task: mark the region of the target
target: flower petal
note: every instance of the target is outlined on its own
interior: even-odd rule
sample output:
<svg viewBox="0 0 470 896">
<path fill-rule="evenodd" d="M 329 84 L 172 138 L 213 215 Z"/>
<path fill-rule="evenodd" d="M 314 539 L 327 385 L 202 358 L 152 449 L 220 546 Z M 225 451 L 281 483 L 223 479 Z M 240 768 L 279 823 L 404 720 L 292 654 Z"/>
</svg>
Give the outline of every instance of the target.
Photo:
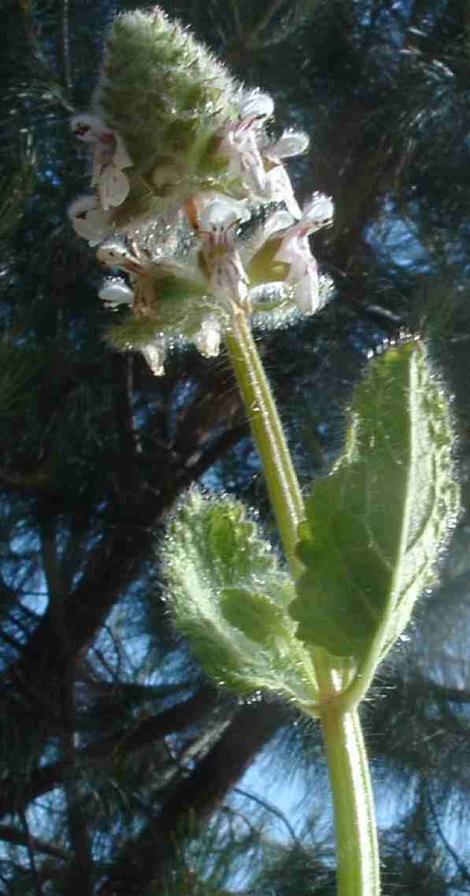
<svg viewBox="0 0 470 896">
<path fill-rule="evenodd" d="M 112 163 L 100 167 L 99 173 L 95 173 L 93 177 L 92 183 L 97 189 L 101 204 L 105 211 L 122 204 L 128 195 L 130 187 L 129 180 L 126 174 Z"/>
<path fill-rule="evenodd" d="M 299 236 L 296 232 L 297 224 L 287 232 L 274 259 L 289 265 L 289 272 L 286 281 L 293 286 L 294 300 L 300 309 L 306 314 L 314 314 L 321 306 L 320 298 L 318 270 L 316 261 L 311 252 L 307 236 Z"/>
<path fill-rule="evenodd" d="M 334 212 L 334 205 L 332 199 L 323 194 L 315 193 L 310 200 L 304 207 L 302 211 L 302 217 L 298 226 L 302 234 L 311 234 L 332 223 Z"/>
<path fill-rule="evenodd" d="M 272 116 L 274 109 L 274 102 L 271 96 L 258 90 L 254 90 L 243 93 L 240 102 L 240 118 L 245 122 L 254 122 L 263 123 Z"/>
<path fill-rule="evenodd" d="M 269 199 L 274 202 L 284 203 L 287 209 L 294 219 L 300 219 L 302 213 L 299 205 L 296 199 L 290 178 L 284 165 L 279 162 L 267 172 L 266 176 L 267 186 L 267 191 L 269 194 Z"/>
<path fill-rule="evenodd" d="M 121 305 L 132 305 L 134 300 L 134 292 L 122 278 L 110 278 L 105 281 L 98 294 L 100 299 L 107 305 L 115 309 Z"/>
<path fill-rule="evenodd" d="M 109 214 L 99 207 L 97 196 L 85 196 L 79 197 L 68 207 L 68 216 L 77 235 L 87 240 L 93 246 L 99 243 L 105 235 L 109 227 Z"/>
<path fill-rule="evenodd" d="M 250 213 L 246 207 L 245 203 L 217 194 L 211 194 L 207 198 L 203 194 L 195 198 L 196 214 L 196 225 L 201 234 L 215 232 L 228 234 L 236 223 L 240 223 L 249 219 Z"/>
<path fill-rule="evenodd" d="M 91 143 L 95 143 L 100 139 L 100 135 L 107 131 L 111 133 L 110 129 L 107 129 L 103 121 L 97 116 L 86 113 L 79 113 L 71 117 L 70 124 L 73 135 L 84 142 Z"/>
<path fill-rule="evenodd" d="M 257 136 L 253 129 L 240 125 L 226 131 L 221 141 L 219 151 L 229 159 L 228 173 L 233 177 L 239 178 L 247 189 L 263 193 L 266 186 L 265 167 L 257 143 Z"/>
<path fill-rule="evenodd" d="M 248 278 L 238 253 L 235 249 L 222 256 L 215 258 L 212 264 L 209 265 L 209 284 L 212 292 L 216 295 L 225 295 L 232 299 L 238 304 L 244 307 L 248 305 Z"/>
<path fill-rule="evenodd" d="M 165 356 L 165 347 L 160 343 L 155 341 L 139 348 L 152 372 L 156 376 L 162 376 L 165 372 L 164 366 Z"/>
<path fill-rule="evenodd" d="M 287 129 L 282 132 L 278 140 L 274 143 L 268 146 L 263 153 L 267 158 L 272 158 L 278 160 L 285 158 L 293 157 L 301 154 L 305 152 L 309 145 L 309 136 L 303 132 Z"/>
<path fill-rule="evenodd" d="M 101 245 L 96 254 L 97 260 L 102 264 L 109 268 L 125 271 L 129 273 L 140 273 L 143 269 L 139 260 L 122 239 L 115 237 L 107 240 Z"/>
<path fill-rule="evenodd" d="M 310 255 L 309 260 L 305 259 L 306 263 L 303 276 L 297 281 L 294 287 L 294 301 L 302 312 L 307 315 L 313 315 L 322 305 L 319 286 L 319 280 L 317 263 L 314 257 Z"/>
<path fill-rule="evenodd" d="M 220 351 L 221 337 L 221 329 L 217 318 L 211 315 L 203 320 L 201 326 L 194 339 L 195 346 L 203 357 L 209 358 L 218 356 Z"/>
</svg>

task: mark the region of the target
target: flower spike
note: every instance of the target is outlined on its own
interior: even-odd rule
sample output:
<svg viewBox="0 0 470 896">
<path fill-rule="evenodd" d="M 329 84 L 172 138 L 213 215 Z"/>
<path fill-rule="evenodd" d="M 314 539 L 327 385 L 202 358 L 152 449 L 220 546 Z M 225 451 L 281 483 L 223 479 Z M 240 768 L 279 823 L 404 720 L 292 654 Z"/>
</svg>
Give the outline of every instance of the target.
<svg viewBox="0 0 470 896">
<path fill-rule="evenodd" d="M 309 247 L 309 235 L 332 222 L 333 206 L 329 198 L 317 194 L 301 209 L 287 170 L 287 159 L 307 151 L 308 136 L 294 129 L 285 129 L 276 140 L 267 133 L 265 126 L 274 113 L 274 100 L 268 93 L 242 86 L 188 30 L 167 15 L 158 5 L 144 12 L 136 11 L 116 16 L 107 42 L 105 59 L 90 113 L 76 114 L 70 122 L 73 134 L 91 148 L 93 160 L 92 183 L 96 195 L 81 197 L 68 209 L 74 231 L 98 248 L 97 259 L 114 276 L 105 280 L 99 295 L 109 309 L 121 309 L 109 331 L 109 339 L 119 351 L 140 350 L 155 375 L 163 375 L 166 351 L 191 342 L 205 358 L 217 357 L 223 338 L 233 327 L 238 316 L 246 316 L 254 327 L 280 327 L 299 318 L 298 310 L 311 315 L 324 304 L 328 290 Z"/>
</svg>

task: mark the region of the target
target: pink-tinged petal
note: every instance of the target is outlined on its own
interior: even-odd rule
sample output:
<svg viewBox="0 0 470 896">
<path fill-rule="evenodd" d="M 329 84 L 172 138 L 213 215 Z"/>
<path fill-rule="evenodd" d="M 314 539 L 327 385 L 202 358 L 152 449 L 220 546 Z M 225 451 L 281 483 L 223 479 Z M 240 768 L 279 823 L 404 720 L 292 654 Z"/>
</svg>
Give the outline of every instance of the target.
<svg viewBox="0 0 470 896">
<path fill-rule="evenodd" d="M 229 174 L 240 179 L 247 189 L 251 189 L 261 194 L 265 192 L 267 183 L 264 164 L 258 143 L 260 139 L 262 126 L 273 113 L 274 109 L 274 103 L 270 95 L 257 91 L 251 91 L 241 96 L 239 110 L 239 119 L 226 127 L 221 136 L 220 153 L 229 159 Z"/>
<path fill-rule="evenodd" d="M 205 270 L 211 291 L 216 294 L 228 296 L 240 305 L 246 305 L 248 301 L 248 278 L 235 244 L 235 239 L 238 223 L 250 216 L 243 203 L 217 195 L 210 197 L 206 203 L 202 195 L 195 200 L 196 212 L 196 224 L 201 240 L 201 251 Z"/>
<path fill-rule="evenodd" d="M 227 295 L 239 305 L 243 307 L 247 307 L 249 303 L 248 294 L 248 278 L 239 255 L 237 251 L 233 250 L 226 253 L 225 256 L 215 258 L 213 262 L 209 264 L 209 281 L 211 290 L 214 294 Z"/>
<path fill-rule="evenodd" d="M 266 173 L 267 189 L 267 193 L 271 201 L 280 203 L 284 203 L 290 214 L 297 220 L 301 218 L 301 210 L 295 196 L 291 181 L 286 169 L 283 164 L 279 162 Z"/>
<path fill-rule="evenodd" d="M 98 244 L 103 239 L 109 226 L 109 216 L 104 210 L 99 207 L 97 196 L 84 196 L 78 198 L 69 206 L 68 215 L 71 221 L 73 227 L 77 235 L 88 241 L 92 246 Z"/>
<path fill-rule="evenodd" d="M 307 236 L 298 236 L 297 231 L 298 224 L 288 230 L 281 243 L 275 259 L 289 265 L 289 271 L 286 282 L 292 285 L 294 300 L 304 314 L 313 315 L 323 304 L 320 293 L 317 262 L 311 252 Z"/>
<path fill-rule="evenodd" d="M 294 284 L 294 301 L 302 312 L 307 315 L 314 315 L 322 306 L 323 302 L 320 294 L 318 269 L 316 261 L 311 255 L 306 264 L 303 276 Z"/>
<path fill-rule="evenodd" d="M 308 241 L 305 237 L 300 237 L 296 232 L 296 225 L 287 231 L 282 239 L 280 247 L 275 257 L 277 261 L 290 265 L 290 272 L 289 279 L 291 279 L 303 276 L 306 264 L 306 260 L 311 255 Z"/>
<path fill-rule="evenodd" d="M 264 164 L 257 143 L 256 134 L 252 128 L 247 128 L 242 125 L 236 125 L 233 129 L 227 131 L 220 144 L 220 153 L 229 159 L 228 174 L 240 179 L 247 189 L 252 189 L 262 194 L 266 188 L 266 178 Z"/>
<path fill-rule="evenodd" d="M 94 174 L 92 184 L 96 186 L 102 207 L 106 211 L 114 207 L 121 205 L 127 197 L 130 189 L 130 185 L 129 180 L 126 174 L 112 163 L 103 166 L 97 174 Z"/>
<path fill-rule="evenodd" d="M 113 133 L 102 121 L 98 116 L 86 113 L 80 113 L 73 116 L 70 121 L 72 134 L 79 139 L 87 143 L 97 143 L 103 133 Z"/>
<path fill-rule="evenodd" d="M 81 140 L 95 146 L 93 161 L 92 186 L 96 187 L 102 207 L 106 211 L 114 207 L 121 205 L 128 195 L 130 187 L 128 178 L 123 172 L 124 168 L 132 166 L 132 161 L 121 137 L 113 130 L 107 127 L 98 117 L 84 113 L 74 116 L 71 121 L 72 132 Z"/>
</svg>

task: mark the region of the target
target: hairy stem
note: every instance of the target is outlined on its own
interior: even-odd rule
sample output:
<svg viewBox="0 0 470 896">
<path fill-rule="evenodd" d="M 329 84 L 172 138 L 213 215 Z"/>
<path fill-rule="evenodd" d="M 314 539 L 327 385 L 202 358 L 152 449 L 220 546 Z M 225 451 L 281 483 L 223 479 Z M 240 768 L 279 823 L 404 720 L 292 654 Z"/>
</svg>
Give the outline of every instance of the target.
<svg viewBox="0 0 470 896">
<path fill-rule="evenodd" d="M 358 713 L 356 708 L 345 713 L 331 705 L 321 716 L 323 732 L 333 796 L 337 850 L 337 896 L 380 896 L 379 860 L 373 794 L 366 751 Z"/>
<path fill-rule="evenodd" d="M 294 551 L 298 540 L 298 525 L 305 517 L 304 505 L 299 485 L 275 402 L 252 336 L 249 324 L 244 314 L 239 311 L 233 315 L 231 332 L 226 335 L 226 343 L 253 434 L 262 462 L 270 499 L 288 561 L 294 575 L 298 574 L 300 566 Z"/>
<path fill-rule="evenodd" d="M 321 649 L 315 655 L 315 671 L 320 691 L 320 703 L 324 705 L 320 714 L 333 794 L 338 860 L 338 896 L 380 896 L 378 849 L 373 796 L 367 757 L 358 714 L 355 706 L 344 712 L 337 704 L 341 691 L 341 676 L 335 673 L 329 656 Z M 233 316 L 231 331 L 226 336 L 226 343 L 249 420 L 252 433 L 261 458 L 269 495 L 288 562 L 295 579 L 302 570 L 296 554 L 299 523 L 305 519 L 305 509 L 299 485 L 275 402 L 245 314 L 238 309 Z"/>
</svg>

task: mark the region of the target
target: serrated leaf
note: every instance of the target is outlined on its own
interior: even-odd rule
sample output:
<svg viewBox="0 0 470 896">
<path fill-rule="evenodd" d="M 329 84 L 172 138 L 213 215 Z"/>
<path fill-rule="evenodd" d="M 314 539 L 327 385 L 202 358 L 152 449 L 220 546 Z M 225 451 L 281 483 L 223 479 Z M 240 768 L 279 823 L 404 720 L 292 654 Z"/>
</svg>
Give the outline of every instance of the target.
<svg viewBox="0 0 470 896">
<path fill-rule="evenodd" d="M 377 664 L 407 626 L 416 599 L 433 580 L 433 570 L 459 512 L 459 490 L 455 480 L 452 456 L 453 438 L 447 400 L 431 368 L 423 344 L 410 341 L 393 348 L 373 360 L 353 399 L 345 450 L 330 476 L 317 483 L 306 505 L 308 521 L 301 526 L 298 553 L 306 568 L 297 585 L 297 597 L 288 610 L 299 623 L 298 637 L 310 645 L 324 647 L 335 656 L 354 656 L 359 662 L 372 655 Z"/>
<path fill-rule="evenodd" d="M 176 625 L 188 638 L 194 652 L 207 673 L 217 681 L 239 692 L 245 693 L 260 689 L 272 691 L 300 704 L 313 703 L 317 694 L 309 655 L 294 637 L 295 625 L 286 610 L 295 593 L 291 580 L 280 567 L 276 556 L 251 519 L 242 503 L 230 498 L 207 498 L 194 489 L 177 512 L 170 527 L 164 547 L 163 558 Z"/>
<path fill-rule="evenodd" d="M 230 624 L 241 631 L 250 639 L 261 644 L 269 644 L 274 637 L 288 638 L 294 634 L 295 625 L 282 608 L 264 594 L 236 587 L 222 589 L 220 600 L 220 604 L 223 615 Z"/>
</svg>

